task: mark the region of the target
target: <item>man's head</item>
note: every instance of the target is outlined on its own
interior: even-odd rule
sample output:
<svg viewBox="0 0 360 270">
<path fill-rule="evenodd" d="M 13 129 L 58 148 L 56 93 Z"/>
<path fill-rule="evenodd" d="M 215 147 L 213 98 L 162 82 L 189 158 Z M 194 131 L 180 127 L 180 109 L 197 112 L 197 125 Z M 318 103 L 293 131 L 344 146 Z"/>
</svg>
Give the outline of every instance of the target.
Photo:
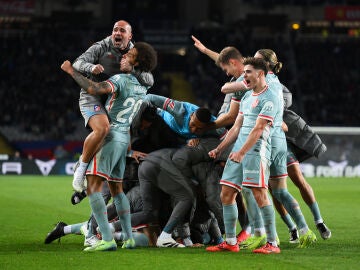
<svg viewBox="0 0 360 270">
<path fill-rule="evenodd" d="M 113 29 L 111 37 L 113 45 L 118 48 L 122 50 L 127 49 L 128 45 L 132 38 L 132 29 L 131 25 L 127 22 L 123 20 L 122 20 L 115 22 Z"/>
<path fill-rule="evenodd" d="M 120 70 L 123 72 L 131 72 L 134 66 L 140 71 L 149 72 L 156 68 L 157 62 L 157 54 L 154 48 L 149 44 L 145 42 L 137 42 L 123 57 L 120 64 Z"/>
<path fill-rule="evenodd" d="M 141 121 L 140 126 L 140 130 L 144 130 L 148 128 L 158 119 L 157 108 L 154 106 L 150 104 L 144 102 L 144 107 L 146 104 L 146 108 L 142 111 L 140 121 Z"/>
<path fill-rule="evenodd" d="M 268 66 L 264 59 L 252 57 L 248 57 L 244 59 L 244 78 L 246 81 L 250 89 L 257 89 L 258 87 L 262 87 L 265 81 L 265 77 L 267 73 L 268 69 Z"/>
<path fill-rule="evenodd" d="M 236 78 L 240 77 L 243 72 L 243 57 L 239 51 L 234 47 L 225 47 L 220 53 L 218 58 L 216 62 L 217 65 L 220 66 L 223 71 L 229 76 L 233 76 Z"/>
<path fill-rule="evenodd" d="M 194 113 L 193 112 L 190 118 L 189 125 L 190 132 L 197 135 L 202 135 L 207 129 L 207 128 L 211 121 L 211 113 L 209 109 L 202 107 L 198 108 Z"/>
</svg>

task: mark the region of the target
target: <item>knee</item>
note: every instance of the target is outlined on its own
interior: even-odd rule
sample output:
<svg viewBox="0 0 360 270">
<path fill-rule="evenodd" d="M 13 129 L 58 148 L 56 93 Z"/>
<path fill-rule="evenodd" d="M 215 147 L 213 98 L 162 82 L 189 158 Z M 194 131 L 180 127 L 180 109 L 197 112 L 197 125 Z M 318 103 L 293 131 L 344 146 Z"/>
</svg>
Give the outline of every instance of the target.
<svg viewBox="0 0 360 270">
<path fill-rule="evenodd" d="M 235 198 L 234 200 L 232 194 L 229 194 L 231 193 L 224 191 L 226 192 L 222 191 L 220 195 L 221 200 L 222 204 L 226 204 L 226 205 L 235 203 Z"/>
<path fill-rule="evenodd" d="M 279 202 L 280 202 L 284 201 L 282 200 L 282 196 L 283 192 L 279 189 L 273 189 L 272 188 L 271 193 L 275 199 L 276 198 Z"/>
<path fill-rule="evenodd" d="M 106 123 L 104 126 L 100 127 L 97 131 L 101 137 L 105 137 L 109 132 L 110 131 L 110 127 L 109 123 Z"/>
<path fill-rule="evenodd" d="M 96 120 L 89 122 L 89 124 L 93 132 L 99 136 L 104 137 L 109 133 L 110 129 L 110 125 L 108 121 L 97 119 L 99 120 L 95 121 Z"/>
</svg>

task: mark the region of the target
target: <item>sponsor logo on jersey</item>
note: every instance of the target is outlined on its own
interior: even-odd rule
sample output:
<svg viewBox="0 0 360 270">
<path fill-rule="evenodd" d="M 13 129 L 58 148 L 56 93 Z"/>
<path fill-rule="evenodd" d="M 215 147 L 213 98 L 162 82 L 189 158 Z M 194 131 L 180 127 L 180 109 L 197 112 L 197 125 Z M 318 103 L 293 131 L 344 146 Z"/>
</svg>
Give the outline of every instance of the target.
<svg viewBox="0 0 360 270">
<path fill-rule="evenodd" d="M 101 110 L 100 106 L 98 105 L 94 105 L 94 111 L 97 112 Z"/>
<path fill-rule="evenodd" d="M 244 173 L 259 173 L 259 171 L 257 170 L 246 170 L 245 168 Z"/>
</svg>

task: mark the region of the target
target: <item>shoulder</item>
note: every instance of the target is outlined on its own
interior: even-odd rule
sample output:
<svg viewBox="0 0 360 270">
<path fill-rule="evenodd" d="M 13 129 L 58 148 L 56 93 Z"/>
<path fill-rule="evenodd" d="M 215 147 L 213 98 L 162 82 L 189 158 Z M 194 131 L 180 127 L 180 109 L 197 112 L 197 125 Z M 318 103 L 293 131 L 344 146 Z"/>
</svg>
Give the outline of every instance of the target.
<svg viewBox="0 0 360 270">
<path fill-rule="evenodd" d="M 117 74 L 110 77 L 107 81 L 115 85 L 119 85 L 124 84 L 122 83 L 128 79 L 126 78 L 128 77 L 124 76 L 128 74 L 123 74 L 119 73 L 121 74 Z"/>
<path fill-rule="evenodd" d="M 98 49 L 101 48 L 108 48 L 110 47 L 112 43 L 111 42 L 111 36 L 109 36 L 101 40 L 94 43 L 90 48 L 95 48 L 93 49 L 98 48 Z"/>
<path fill-rule="evenodd" d="M 246 95 L 249 95 L 246 93 L 252 92 L 250 91 L 246 90 L 248 91 L 239 91 L 234 93 L 234 97 L 235 97 L 240 100 L 241 99 Z"/>
<path fill-rule="evenodd" d="M 185 108 L 190 111 L 194 111 L 198 109 L 200 107 L 196 105 L 188 102 L 177 101 L 181 103 L 182 103 Z"/>
</svg>

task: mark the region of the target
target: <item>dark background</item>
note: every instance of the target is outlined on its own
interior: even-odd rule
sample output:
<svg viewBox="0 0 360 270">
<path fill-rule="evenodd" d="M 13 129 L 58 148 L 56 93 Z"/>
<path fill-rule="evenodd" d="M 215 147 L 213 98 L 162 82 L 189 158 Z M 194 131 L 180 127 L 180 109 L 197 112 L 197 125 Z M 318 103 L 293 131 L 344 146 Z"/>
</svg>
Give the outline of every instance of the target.
<svg viewBox="0 0 360 270">
<path fill-rule="evenodd" d="M 80 0 L 46 1 L 42 0 L 0 0 L 0 43 L 1 49 L 0 74 L 0 116 L 0 153 L 12 154 L 17 149 L 23 157 L 29 155 L 40 158 L 52 158 L 55 147 L 62 144 L 71 156 L 80 153 L 83 140 L 87 133 L 78 107 L 79 87 L 59 67 L 65 59 L 73 60 L 83 52 L 94 42 L 102 39 L 111 33 L 114 22 L 121 19 L 127 20 L 133 27 L 134 41 L 148 41 L 158 50 L 159 64 L 154 72 L 155 84 L 150 92 L 188 101 L 208 107 L 216 114 L 222 103 L 224 95 L 218 90 L 229 78 L 207 57 L 199 53 L 194 47 L 190 36 L 195 35 L 210 49 L 217 51 L 228 45 L 237 47 L 244 56 L 254 55 L 258 48 L 272 48 L 284 66 L 278 78 L 293 92 L 293 110 L 299 114 L 312 126 L 350 126 L 359 127 L 360 110 L 359 106 L 360 18 L 360 5 L 357 1 L 263 0 L 227 0 L 223 1 L 207 0 L 192 1 L 186 0 L 167 1 L 159 0 L 124 0 L 120 1 Z M 297 31 L 292 28 L 293 22 L 301 25 Z"/>
</svg>

